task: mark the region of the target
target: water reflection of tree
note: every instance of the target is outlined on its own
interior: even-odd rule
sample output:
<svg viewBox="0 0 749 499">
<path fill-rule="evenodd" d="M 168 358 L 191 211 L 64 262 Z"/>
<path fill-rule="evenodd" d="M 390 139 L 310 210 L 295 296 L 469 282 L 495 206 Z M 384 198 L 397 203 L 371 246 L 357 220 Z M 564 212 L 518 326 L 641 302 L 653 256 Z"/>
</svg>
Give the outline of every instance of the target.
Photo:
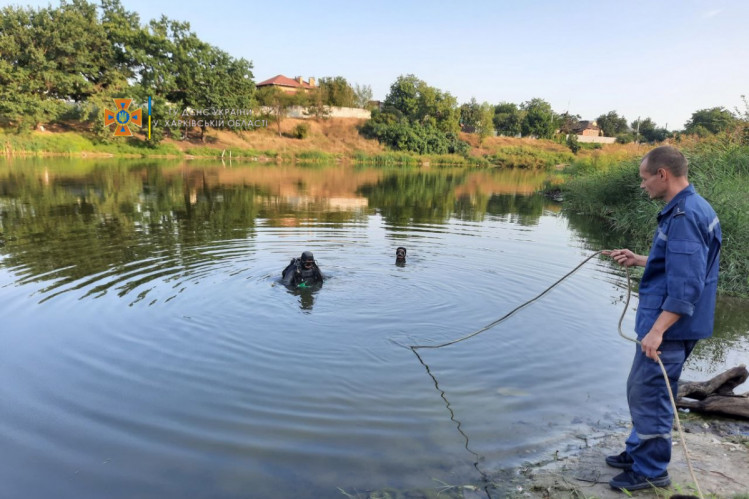
<svg viewBox="0 0 749 499">
<path fill-rule="evenodd" d="M 125 294 L 153 279 L 187 279 L 202 260 L 228 258 L 232 252 L 201 251 L 219 241 L 239 240 L 254 237 L 256 220 L 261 217 L 266 225 L 280 227 L 308 225 L 335 227 L 362 220 L 377 209 L 390 224 L 442 223 L 454 216 L 464 220 L 481 220 L 487 215 L 518 217 L 519 223 L 536 223 L 544 207 L 542 198 L 504 193 L 526 193 L 541 181 L 509 172 L 457 168 L 411 169 L 348 168 L 337 165 L 307 169 L 293 165 L 254 165 L 225 168 L 214 163 L 202 166 L 158 160 L 75 160 L 37 160 L 0 163 L 0 249 L 5 257 L 3 263 L 13 269 L 21 283 L 48 282 L 46 294 L 83 286 L 102 293 L 114 285 Z"/>
<path fill-rule="evenodd" d="M 498 216 L 510 216 L 522 224 L 532 225 L 538 222 L 546 202 L 543 197 L 521 193 L 503 194 L 494 194 L 491 188 L 483 189 L 481 185 L 476 185 L 471 189 L 467 189 L 466 180 L 474 173 L 467 169 L 446 171 L 437 169 L 428 171 L 400 171 L 387 174 L 376 183 L 363 185 L 357 192 L 369 199 L 369 206 L 378 208 L 386 221 L 393 225 L 406 225 L 410 223 L 443 223 L 453 216 L 461 220 L 482 221 L 486 214 Z M 499 185 L 504 189 L 514 186 Z M 521 186 L 514 187 L 522 192 Z"/>
<path fill-rule="evenodd" d="M 85 173 L 74 175 L 58 171 L 52 177 L 43 169 L 36 168 L 13 170 L 0 177 L 0 214 L 4 236 L 8 241 L 2 251 L 8 255 L 4 263 L 15 270 L 21 282 L 52 281 L 43 291 L 52 294 L 88 276 L 107 276 L 91 290 L 99 294 L 116 285 L 123 295 L 151 279 L 180 275 L 187 278 L 194 263 L 204 258 L 197 250 L 212 241 L 252 236 L 257 215 L 257 191 L 251 188 L 201 185 L 197 197 L 190 194 L 193 187 L 181 177 L 166 178 L 159 163 L 140 163 L 136 166 L 118 163 L 104 165 L 91 164 Z M 139 267 L 133 262 L 141 262 L 145 278 L 134 274 Z M 72 289 L 95 283 L 80 282 Z M 134 277 L 125 282 L 122 276 L 129 273 Z M 211 259 L 221 258 L 213 253 Z"/>
<path fill-rule="evenodd" d="M 537 225 L 542 214 L 547 201 L 542 195 L 524 195 L 507 194 L 491 196 L 486 206 L 486 212 L 492 215 L 497 216 L 506 217 L 510 216 L 521 225 Z"/>
<path fill-rule="evenodd" d="M 405 225 L 411 223 L 444 223 L 452 214 L 455 201 L 455 190 L 457 186 L 461 185 L 465 177 L 465 173 L 445 173 L 437 170 L 433 172 L 413 171 L 390 173 L 374 184 L 366 184 L 360 187 L 357 193 L 368 198 L 370 206 L 378 208 L 384 219 L 392 225 Z"/>
</svg>

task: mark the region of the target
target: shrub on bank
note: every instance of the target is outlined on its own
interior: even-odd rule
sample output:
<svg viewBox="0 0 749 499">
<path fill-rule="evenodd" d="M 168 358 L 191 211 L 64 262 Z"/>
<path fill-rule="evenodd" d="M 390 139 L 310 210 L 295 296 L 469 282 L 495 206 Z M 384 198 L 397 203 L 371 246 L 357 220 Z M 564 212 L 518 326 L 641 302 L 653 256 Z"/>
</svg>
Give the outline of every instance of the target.
<svg viewBox="0 0 749 499">
<path fill-rule="evenodd" d="M 406 151 L 421 154 L 467 154 L 470 147 L 467 143 L 459 139 L 455 133 L 445 132 L 430 124 L 425 125 L 417 122 L 410 122 L 404 118 L 388 113 L 373 112 L 372 118 L 361 127 L 360 132 L 364 137 L 377 140 L 381 143 L 396 151 Z"/>
<path fill-rule="evenodd" d="M 709 201 L 720 218 L 723 236 L 719 289 L 723 294 L 749 296 L 749 199 L 746 195 L 746 186 L 749 181 L 749 147 L 740 144 L 710 141 L 691 145 L 681 149 L 690 161 L 689 177 L 696 190 Z M 565 200 L 564 209 L 576 213 L 597 216 L 614 231 L 625 237 L 632 251 L 648 254 L 656 222 L 656 216 L 663 206 L 662 202 L 651 201 L 641 190 L 638 169 L 639 159 L 622 162 L 604 170 L 579 170 L 577 174 L 562 185 Z"/>
</svg>

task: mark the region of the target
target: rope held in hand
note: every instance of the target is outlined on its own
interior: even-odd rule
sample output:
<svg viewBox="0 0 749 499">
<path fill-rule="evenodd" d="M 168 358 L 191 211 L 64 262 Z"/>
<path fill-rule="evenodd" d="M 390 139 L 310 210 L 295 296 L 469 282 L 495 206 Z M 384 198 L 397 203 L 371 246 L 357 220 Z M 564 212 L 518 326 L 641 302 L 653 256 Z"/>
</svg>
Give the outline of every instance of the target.
<svg viewBox="0 0 749 499">
<path fill-rule="evenodd" d="M 605 251 L 601 250 L 590 255 L 574 268 L 535 297 L 520 305 L 503 316 L 478 330 L 457 339 L 437 345 L 403 345 L 410 349 L 418 356 L 417 349 L 436 349 L 446 347 L 472 338 L 494 327 L 512 316 L 516 313 L 544 296 L 559 284 L 577 271 L 591 259 Z M 704 499 L 702 492 L 693 469 L 684 434 L 680 421 L 676 404 L 667 372 L 659 356 L 657 361 L 661 369 L 667 389 L 683 450 L 690 474 L 700 499 Z M 627 280 L 627 294 L 625 304 L 618 322 L 618 331 L 620 336 L 625 339 L 641 345 L 640 341 L 635 338 L 626 336 L 622 329 L 622 324 L 630 303 L 631 295 L 631 279 L 629 267 L 625 267 Z"/>
<path fill-rule="evenodd" d="M 705 499 L 700 487 L 692 466 L 691 460 L 687 446 L 685 437 L 678 413 L 678 411 L 667 372 L 659 356 L 656 357 L 664 378 L 672 407 L 674 412 L 674 416 L 685 457 L 691 477 L 694 482 L 699 498 Z M 626 336 L 623 332 L 622 327 L 623 320 L 629 305 L 631 294 L 631 280 L 629 267 L 626 267 L 627 285 L 627 295 L 624 308 L 618 322 L 618 331 L 620 336 L 625 339 L 641 345 L 641 342 L 635 338 Z"/>
</svg>

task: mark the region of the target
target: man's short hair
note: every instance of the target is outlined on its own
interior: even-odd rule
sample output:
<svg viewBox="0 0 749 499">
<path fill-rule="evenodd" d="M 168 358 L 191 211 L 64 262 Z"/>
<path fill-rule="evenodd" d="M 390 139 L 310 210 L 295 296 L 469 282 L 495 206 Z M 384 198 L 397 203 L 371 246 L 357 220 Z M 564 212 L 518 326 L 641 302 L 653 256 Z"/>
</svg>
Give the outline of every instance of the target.
<svg viewBox="0 0 749 499">
<path fill-rule="evenodd" d="M 660 168 L 666 169 L 673 175 L 677 177 L 687 176 L 688 170 L 688 162 L 684 155 L 677 149 L 668 145 L 655 148 L 649 152 L 644 156 L 642 161 L 645 166 L 645 170 L 652 175 L 656 174 Z"/>
</svg>

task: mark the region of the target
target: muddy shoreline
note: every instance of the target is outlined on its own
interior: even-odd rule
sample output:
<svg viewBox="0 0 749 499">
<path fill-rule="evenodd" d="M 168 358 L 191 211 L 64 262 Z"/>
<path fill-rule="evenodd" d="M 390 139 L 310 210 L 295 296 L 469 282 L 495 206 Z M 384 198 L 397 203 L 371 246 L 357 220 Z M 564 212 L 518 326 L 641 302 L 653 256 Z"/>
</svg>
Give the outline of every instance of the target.
<svg viewBox="0 0 749 499">
<path fill-rule="evenodd" d="M 437 480 L 434 487 L 417 489 L 339 490 L 341 496 L 356 499 L 429 499 L 570 498 L 625 499 L 629 496 L 666 498 L 680 494 L 684 497 L 697 497 L 678 434 L 674 429 L 672 460 L 669 469 L 672 485 L 667 488 L 636 491 L 628 495 L 610 488 L 607 481 L 622 471 L 605 465 L 605 456 L 622 452 L 631 427 L 629 422 L 621 420 L 605 423 L 582 423 L 566 438 L 544 452 L 548 458 L 526 462 L 515 468 L 492 470 L 480 460 L 473 465 L 484 479 L 470 483 L 447 483 Z M 715 417 L 707 417 L 679 411 L 693 467 L 703 495 L 707 498 L 749 499 L 749 421 Z"/>
<path fill-rule="evenodd" d="M 584 437 L 578 449 L 569 449 L 562 455 L 557 454 L 553 459 L 528 464 L 519 470 L 513 497 L 553 498 L 579 497 L 624 498 L 624 494 L 609 488 L 608 481 L 621 471 L 604 464 L 605 456 L 621 452 L 630 429 L 625 423 L 605 428 L 591 428 L 591 434 L 579 436 Z M 692 464 L 703 495 L 722 498 L 740 496 L 749 498 L 749 422 L 720 418 L 705 418 L 689 414 L 680 413 Z M 678 432 L 674 429 L 672 461 L 669 469 L 672 485 L 667 489 L 639 491 L 632 495 L 640 496 L 668 497 L 674 494 L 696 494 L 686 461 Z M 507 497 L 507 489 L 499 497 Z"/>
</svg>

